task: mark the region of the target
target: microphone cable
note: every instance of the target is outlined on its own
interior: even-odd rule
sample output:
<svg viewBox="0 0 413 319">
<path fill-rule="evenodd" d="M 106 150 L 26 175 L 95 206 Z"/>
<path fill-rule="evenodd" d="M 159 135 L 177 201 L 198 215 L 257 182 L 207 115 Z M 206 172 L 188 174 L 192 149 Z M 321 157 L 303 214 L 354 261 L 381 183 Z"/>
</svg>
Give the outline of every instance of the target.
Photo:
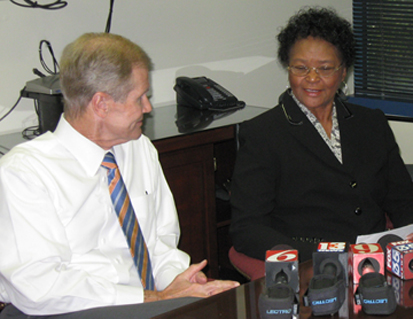
<svg viewBox="0 0 413 319">
<path fill-rule="evenodd" d="M 9 1 L 18 6 L 28 8 L 38 8 L 48 10 L 55 10 L 60 9 L 66 7 L 68 3 L 66 1 L 58 0 L 55 1 L 47 4 L 40 4 L 36 1 L 27 0 L 23 0 L 25 4 L 21 3 L 18 2 L 14 0 Z"/>
<path fill-rule="evenodd" d="M 110 33 L 112 19 L 114 3 L 114 0 L 110 0 L 110 4 L 109 13 L 107 20 L 105 31 L 105 33 Z"/>
<path fill-rule="evenodd" d="M 58 74 L 59 70 L 59 65 L 54 53 L 52 46 L 50 42 L 46 40 L 41 40 L 39 44 L 39 56 L 40 62 L 45 71 L 49 73 L 50 75 L 54 75 Z M 47 45 L 48 50 L 53 62 L 53 70 L 50 69 L 46 63 L 43 57 L 43 44 Z M 39 70 L 35 69 L 34 72 L 38 71 Z M 38 74 L 38 75 L 42 76 L 39 74 Z"/>
</svg>

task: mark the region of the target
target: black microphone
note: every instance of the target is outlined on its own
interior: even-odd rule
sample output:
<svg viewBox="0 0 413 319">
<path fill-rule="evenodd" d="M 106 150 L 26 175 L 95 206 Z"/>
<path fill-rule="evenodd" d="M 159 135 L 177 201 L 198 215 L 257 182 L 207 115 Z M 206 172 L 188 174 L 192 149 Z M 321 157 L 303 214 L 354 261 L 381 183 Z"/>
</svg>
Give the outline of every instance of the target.
<svg viewBox="0 0 413 319">
<path fill-rule="evenodd" d="M 331 260 L 325 260 L 327 261 L 322 269 L 322 276 L 320 276 L 320 279 L 315 281 L 313 287 L 315 289 L 321 289 L 328 288 L 334 285 L 337 275 L 337 267 L 336 263 Z"/>
<path fill-rule="evenodd" d="M 288 277 L 286 273 L 285 274 L 284 270 L 281 270 L 280 272 L 276 274 L 275 279 L 275 284 L 281 284 L 279 283 L 286 284 L 288 283 Z"/>
<path fill-rule="evenodd" d="M 354 295 L 356 305 L 361 305 L 364 312 L 370 315 L 389 315 L 394 312 L 397 306 L 395 291 L 391 285 L 386 280 L 383 274 L 378 272 L 369 272 L 362 275 L 360 278 L 358 286 Z"/>
<path fill-rule="evenodd" d="M 266 280 L 265 278 L 266 287 L 269 288 L 277 283 L 277 280 L 283 278 L 292 288 L 294 292 L 298 293 L 299 291 L 298 259 L 298 251 L 293 249 L 285 249 L 281 250 L 268 250 L 266 253 L 265 268 Z"/>
<path fill-rule="evenodd" d="M 345 243 L 320 243 L 317 252 L 313 252 L 313 267 L 314 275 L 310 282 L 309 287 L 303 297 L 304 305 L 312 307 L 313 316 L 331 315 L 339 311 L 344 302 L 346 297 L 347 271 L 347 252 Z"/>
<path fill-rule="evenodd" d="M 378 241 L 378 242 L 382 248 L 383 252 L 386 252 L 387 245 L 392 242 L 396 242 L 403 241 L 403 237 L 402 239 L 400 236 L 393 234 L 389 234 L 382 236 Z"/>
<path fill-rule="evenodd" d="M 311 307 L 313 312 L 314 316 L 318 316 L 331 315 L 339 311 L 344 302 L 346 294 L 346 287 L 344 281 L 338 277 L 342 271 L 342 265 L 335 259 L 324 259 L 324 265 L 322 265 L 320 274 L 314 276 L 311 280 L 307 291 L 304 296 L 304 304 Z"/>
<path fill-rule="evenodd" d="M 354 299 L 357 306 L 362 306 L 363 311 L 367 314 L 372 315 L 388 315 L 394 312 L 397 306 L 395 292 L 390 284 L 388 284 L 384 275 L 384 251 L 390 242 L 401 238 L 395 235 L 389 234 L 379 238 L 378 243 L 366 244 L 361 244 L 351 245 L 351 263 L 353 266 L 353 283 L 356 284 L 356 290 L 354 294 Z"/>
<path fill-rule="evenodd" d="M 298 272 L 298 251 L 290 249 L 291 250 L 271 250 L 266 252 L 266 285 L 258 300 L 258 306 L 261 319 L 268 319 L 276 317 L 278 319 L 289 318 L 298 315 L 298 309 L 299 305 L 298 298 L 299 287 Z"/>
<path fill-rule="evenodd" d="M 367 258 L 361 262 L 359 266 L 361 276 L 362 276 L 367 273 L 375 272 L 379 272 L 379 266 L 376 259 L 373 259 Z"/>
<path fill-rule="evenodd" d="M 322 273 L 326 275 L 331 275 L 329 276 L 335 277 L 338 275 L 338 271 L 337 262 L 335 261 L 333 262 L 328 259 L 326 259 L 326 260 L 322 266 L 323 270 Z"/>
<path fill-rule="evenodd" d="M 275 284 L 270 287 L 266 287 L 266 292 L 269 298 L 274 299 L 288 298 L 291 294 L 294 295 L 294 292 L 288 284 L 288 278 L 286 274 L 282 271 L 276 276 L 275 280 Z"/>
<path fill-rule="evenodd" d="M 285 277 L 282 277 L 282 280 L 278 281 L 272 286 L 268 288 L 266 287 L 259 297 L 258 304 L 259 311 L 261 319 L 270 319 L 275 317 L 278 319 L 286 319 L 298 315 L 299 311 L 299 306 L 297 294 L 293 291 L 292 287 L 285 282 Z"/>
</svg>

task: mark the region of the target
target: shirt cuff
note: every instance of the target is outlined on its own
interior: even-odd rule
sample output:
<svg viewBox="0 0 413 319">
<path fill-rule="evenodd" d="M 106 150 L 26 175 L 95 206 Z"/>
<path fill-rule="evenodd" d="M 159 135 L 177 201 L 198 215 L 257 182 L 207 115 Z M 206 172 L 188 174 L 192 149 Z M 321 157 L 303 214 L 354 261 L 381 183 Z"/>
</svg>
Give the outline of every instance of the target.
<svg viewBox="0 0 413 319">
<path fill-rule="evenodd" d="M 117 285 L 116 288 L 117 288 L 116 301 L 116 305 L 132 304 L 143 303 L 144 301 L 144 290 L 142 287 L 138 287 L 122 285 Z"/>
</svg>

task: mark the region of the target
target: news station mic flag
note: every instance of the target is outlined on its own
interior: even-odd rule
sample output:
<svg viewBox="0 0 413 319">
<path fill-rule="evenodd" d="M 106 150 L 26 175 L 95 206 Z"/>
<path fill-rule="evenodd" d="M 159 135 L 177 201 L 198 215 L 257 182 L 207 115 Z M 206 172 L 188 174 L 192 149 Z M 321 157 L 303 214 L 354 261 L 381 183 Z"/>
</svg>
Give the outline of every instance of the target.
<svg viewBox="0 0 413 319">
<path fill-rule="evenodd" d="M 271 250 L 266 252 L 266 259 L 265 263 L 266 271 L 266 286 L 258 301 L 259 311 L 261 319 L 268 319 L 272 318 L 283 319 L 298 315 L 299 297 L 298 298 L 299 286 L 298 263 L 298 250 Z"/>
</svg>

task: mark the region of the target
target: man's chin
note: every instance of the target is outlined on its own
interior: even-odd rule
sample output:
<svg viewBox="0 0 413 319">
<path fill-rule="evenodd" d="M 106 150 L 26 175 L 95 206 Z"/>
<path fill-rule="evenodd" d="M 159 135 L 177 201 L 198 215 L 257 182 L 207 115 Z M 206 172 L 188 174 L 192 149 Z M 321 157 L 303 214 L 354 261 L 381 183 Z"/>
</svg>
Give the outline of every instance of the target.
<svg viewBox="0 0 413 319">
<path fill-rule="evenodd" d="M 142 132 L 143 131 L 139 130 L 140 131 L 134 134 L 133 135 L 131 139 L 132 140 L 137 140 L 142 136 Z"/>
</svg>

